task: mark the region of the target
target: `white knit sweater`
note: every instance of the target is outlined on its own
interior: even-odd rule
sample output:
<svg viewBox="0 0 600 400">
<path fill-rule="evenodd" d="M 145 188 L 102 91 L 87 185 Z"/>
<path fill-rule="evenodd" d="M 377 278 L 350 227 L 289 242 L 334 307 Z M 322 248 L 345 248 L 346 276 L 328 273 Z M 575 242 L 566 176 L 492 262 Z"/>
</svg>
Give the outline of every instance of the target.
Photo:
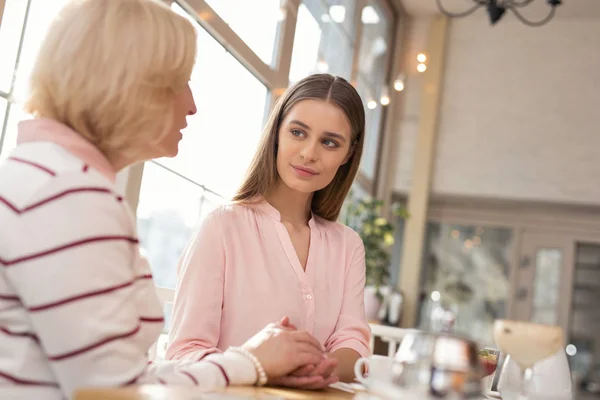
<svg viewBox="0 0 600 400">
<path fill-rule="evenodd" d="M 195 385 L 208 388 L 232 384 L 253 384 L 257 377 L 252 361 L 237 353 L 212 354 L 200 361 L 149 363 L 147 359 L 148 348 L 157 340 L 163 325 L 162 307 L 156 295 L 148 263 L 140 256 L 134 218 L 114 183 L 63 147 L 49 141 L 21 143 L 6 161 L 0 163 L 0 391 L 2 398 L 60 399 L 72 397 L 75 390 L 84 387 L 153 383 L 172 385 Z"/>
</svg>

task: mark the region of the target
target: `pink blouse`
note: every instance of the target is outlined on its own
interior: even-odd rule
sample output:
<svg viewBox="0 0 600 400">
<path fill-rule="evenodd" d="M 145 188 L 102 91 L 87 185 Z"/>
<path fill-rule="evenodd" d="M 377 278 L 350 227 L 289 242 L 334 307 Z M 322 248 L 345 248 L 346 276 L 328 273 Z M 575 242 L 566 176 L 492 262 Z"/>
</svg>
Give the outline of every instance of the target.
<svg viewBox="0 0 600 400">
<path fill-rule="evenodd" d="M 209 215 L 186 249 L 178 267 L 178 279 L 167 358 L 199 360 L 207 354 L 240 345 L 268 324 L 288 315 L 299 330 L 307 330 L 320 341 L 329 353 L 342 348 L 355 349 L 362 357 L 369 354 L 370 330 L 364 315 L 365 256 L 363 243 L 358 235 L 348 227 L 313 215 L 310 221 L 310 245 L 306 269 L 302 268 L 287 230 L 281 221 L 279 212 L 266 201 L 248 206 L 234 204 L 220 207 Z"/>
</svg>

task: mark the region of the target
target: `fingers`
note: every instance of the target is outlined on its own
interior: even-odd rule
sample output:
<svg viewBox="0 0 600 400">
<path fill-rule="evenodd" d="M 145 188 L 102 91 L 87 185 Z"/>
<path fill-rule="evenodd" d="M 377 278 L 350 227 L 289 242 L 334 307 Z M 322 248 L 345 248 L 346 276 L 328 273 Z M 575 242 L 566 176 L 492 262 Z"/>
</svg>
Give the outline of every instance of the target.
<svg viewBox="0 0 600 400">
<path fill-rule="evenodd" d="M 314 364 L 310 364 L 299 368 L 294 371 L 289 375 L 293 376 L 309 376 L 315 370 L 316 366 Z"/>
<path fill-rule="evenodd" d="M 306 343 L 310 344 L 322 352 L 324 350 L 323 349 L 319 341 L 312 335 L 307 332 L 303 331 L 294 331 L 296 332 L 291 332 L 290 335 L 297 341 Z"/>
<path fill-rule="evenodd" d="M 271 324 L 273 328 L 279 329 L 285 331 L 297 331 L 297 327 L 293 324 L 290 321 L 289 317 L 283 317 L 282 319 L 275 323 Z"/>
<path fill-rule="evenodd" d="M 325 378 L 328 378 L 333 372 L 337 366 L 337 360 L 333 359 L 324 359 L 313 371 L 311 374 L 314 375 L 319 375 Z"/>
<path fill-rule="evenodd" d="M 296 368 L 309 364 L 318 365 L 323 361 L 323 354 L 316 350 L 311 346 L 304 344 L 302 344 L 297 346 L 293 352 L 293 360 L 289 360 L 295 365 Z"/>
<path fill-rule="evenodd" d="M 337 376 L 333 376 L 328 378 L 321 381 L 315 383 L 302 385 L 300 388 L 303 389 L 312 390 L 316 390 L 323 389 L 334 383 L 335 383 L 339 380 Z"/>
</svg>

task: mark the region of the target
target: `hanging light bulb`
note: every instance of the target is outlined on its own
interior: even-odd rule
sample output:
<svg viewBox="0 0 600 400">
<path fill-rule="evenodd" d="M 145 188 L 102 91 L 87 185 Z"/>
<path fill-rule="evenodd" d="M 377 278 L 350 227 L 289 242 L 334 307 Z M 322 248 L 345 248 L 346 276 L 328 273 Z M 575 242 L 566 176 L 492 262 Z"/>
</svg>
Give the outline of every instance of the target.
<svg viewBox="0 0 600 400">
<path fill-rule="evenodd" d="M 419 53 L 417 56 L 417 61 L 420 63 L 425 63 L 427 60 L 427 56 L 423 53 Z"/>
<path fill-rule="evenodd" d="M 421 73 L 425 72 L 427 68 L 427 65 L 423 63 L 421 63 L 417 65 L 417 71 Z"/>
<path fill-rule="evenodd" d="M 380 99 L 380 104 L 384 106 L 386 106 L 390 104 L 390 102 L 389 91 L 387 87 L 383 87 L 382 92 Z"/>
<path fill-rule="evenodd" d="M 377 107 L 377 103 L 376 101 L 371 99 L 372 100 L 369 100 L 367 104 L 367 108 L 371 110 L 375 109 Z"/>
<path fill-rule="evenodd" d="M 399 79 L 396 79 L 394 82 L 394 89 L 397 91 L 403 91 L 405 87 L 403 80 Z"/>
<path fill-rule="evenodd" d="M 399 91 L 403 91 L 405 87 L 405 78 L 403 73 L 400 73 L 397 77 L 393 83 L 394 90 Z"/>
</svg>

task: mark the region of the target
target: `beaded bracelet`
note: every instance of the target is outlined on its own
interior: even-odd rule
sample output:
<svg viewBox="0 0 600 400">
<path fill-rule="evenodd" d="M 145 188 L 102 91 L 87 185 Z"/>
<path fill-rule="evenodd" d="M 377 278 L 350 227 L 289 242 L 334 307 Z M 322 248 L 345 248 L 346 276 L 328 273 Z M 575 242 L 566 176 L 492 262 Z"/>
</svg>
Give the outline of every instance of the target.
<svg viewBox="0 0 600 400">
<path fill-rule="evenodd" d="M 252 353 L 245 349 L 241 347 L 231 347 L 227 350 L 230 350 L 236 352 L 243 355 L 249 359 L 254 364 L 257 374 L 258 378 L 256 384 L 258 386 L 264 386 L 267 382 L 267 377 L 263 367 L 260 362 Z"/>
</svg>

